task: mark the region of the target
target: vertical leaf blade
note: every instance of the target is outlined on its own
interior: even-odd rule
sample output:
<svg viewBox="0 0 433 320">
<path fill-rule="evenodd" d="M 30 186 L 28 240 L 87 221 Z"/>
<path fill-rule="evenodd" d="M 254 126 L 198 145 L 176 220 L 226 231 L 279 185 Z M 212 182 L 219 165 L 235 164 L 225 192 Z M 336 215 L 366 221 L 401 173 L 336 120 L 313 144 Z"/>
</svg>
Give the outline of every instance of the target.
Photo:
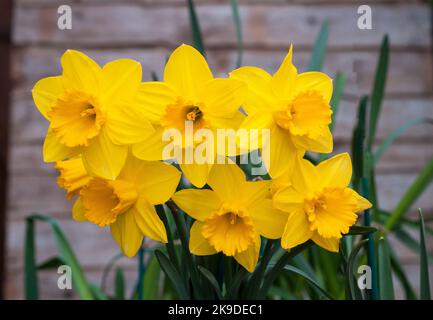
<svg viewBox="0 0 433 320">
<path fill-rule="evenodd" d="M 391 260 L 388 244 L 384 238 L 380 238 L 378 246 L 379 271 L 380 299 L 383 300 L 394 300 L 394 291 L 392 275 Z"/>
<path fill-rule="evenodd" d="M 340 103 L 344 89 L 346 81 L 346 76 L 338 71 L 334 79 L 333 88 L 333 94 L 330 103 L 333 112 L 332 115 L 332 121 L 330 125 L 330 129 L 332 133 L 334 130 Z"/>
<path fill-rule="evenodd" d="M 116 270 L 115 279 L 115 296 L 117 300 L 125 300 L 125 282 L 124 273 L 122 269 L 121 268 L 117 268 Z"/>
<path fill-rule="evenodd" d="M 193 0 L 188 0 L 188 6 L 189 16 L 191 31 L 191 36 L 194 48 L 195 47 L 204 57 L 205 55 L 205 50 L 204 46 L 200 27 L 195 7 L 194 2 Z"/>
<path fill-rule="evenodd" d="M 419 208 L 420 224 L 419 222 L 420 230 L 420 269 L 420 298 L 423 300 L 431 300 L 430 285 L 429 278 L 428 257 L 425 236 L 425 224 L 421 208 L 420 210 Z"/>
<path fill-rule="evenodd" d="M 24 258 L 25 266 L 25 277 L 24 282 L 25 290 L 25 298 L 28 300 L 36 300 L 39 298 L 38 289 L 37 269 L 36 264 L 35 244 L 34 239 L 34 223 L 33 219 L 27 218 L 26 221 L 25 246 L 25 254 Z"/>
<path fill-rule="evenodd" d="M 235 27 L 236 31 L 237 45 L 237 55 L 236 68 L 238 68 L 242 65 L 243 47 L 243 41 L 242 28 L 240 16 L 239 11 L 238 1 L 236 0 L 230 0 Z"/>
<path fill-rule="evenodd" d="M 320 71 L 322 68 L 324 63 L 326 52 L 327 43 L 329 34 L 329 22 L 325 21 L 322 25 L 318 35 L 316 39 L 312 54 L 308 66 L 308 71 Z"/>
</svg>

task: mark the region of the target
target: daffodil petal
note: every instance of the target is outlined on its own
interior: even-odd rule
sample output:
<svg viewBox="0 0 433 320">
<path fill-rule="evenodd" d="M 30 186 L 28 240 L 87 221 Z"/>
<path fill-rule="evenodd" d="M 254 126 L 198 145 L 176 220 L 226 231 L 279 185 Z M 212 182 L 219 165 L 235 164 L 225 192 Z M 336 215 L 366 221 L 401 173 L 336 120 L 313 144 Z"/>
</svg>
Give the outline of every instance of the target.
<svg viewBox="0 0 433 320">
<path fill-rule="evenodd" d="M 320 177 L 320 183 L 325 187 L 335 187 L 344 188 L 348 186 L 350 182 L 352 175 L 352 166 L 351 159 L 348 153 L 342 153 L 320 163 L 317 167 Z"/>
<path fill-rule="evenodd" d="M 311 239 L 319 246 L 329 251 L 334 252 L 338 252 L 339 250 L 339 243 L 340 239 L 336 238 L 325 238 L 321 236 L 316 232 L 314 232 Z"/>
<path fill-rule="evenodd" d="M 140 85 L 137 94 L 135 98 L 135 102 L 138 107 L 142 109 L 148 119 L 153 123 L 159 124 L 162 118 L 166 111 L 166 106 L 176 103 L 176 99 L 178 95 L 174 88 L 167 83 L 159 82 L 145 82 Z"/>
<path fill-rule="evenodd" d="M 304 203 L 304 199 L 303 195 L 296 190 L 293 186 L 288 186 L 277 191 L 273 198 L 274 206 L 278 209 L 290 213 L 302 209 Z"/>
<path fill-rule="evenodd" d="M 203 187 L 207 182 L 209 176 L 209 172 L 213 165 L 205 163 L 203 164 L 199 164 L 194 162 L 189 164 L 183 163 L 179 164 L 182 171 L 185 175 L 188 180 L 195 186 L 199 188 Z"/>
<path fill-rule="evenodd" d="M 104 65 L 102 69 L 101 94 L 104 104 L 114 104 L 121 101 L 131 101 L 137 92 L 139 86 L 142 78 L 142 71 L 141 64 L 135 60 L 127 59 L 117 59 L 119 60 L 112 61 Z"/>
<path fill-rule="evenodd" d="M 238 143 L 242 150 L 255 150 L 262 147 L 263 135 L 265 134 L 265 130 L 269 130 L 273 125 L 273 117 L 272 112 L 269 111 L 257 112 L 247 116 L 243 122 L 242 122 L 238 131 Z M 269 131 L 270 140 L 271 136 Z"/>
<path fill-rule="evenodd" d="M 277 71 L 274 75 L 271 82 L 272 84 L 272 88 L 274 92 L 279 98 L 284 99 L 288 99 L 294 94 L 295 82 L 297 78 L 297 71 L 296 67 L 292 64 L 292 58 L 293 46 L 291 45 L 288 53 Z"/>
<path fill-rule="evenodd" d="M 226 201 L 238 199 L 238 195 L 240 186 L 244 184 L 245 180 L 245 175 L 241 169 L 237 165 L 233 163 L 226 164 L 217 164 L 213 165 L 212 169 L 209 175 L 208 183 L 209 185 L 223 201 Z"/>
<path fill-rule="evenodd" d="M 214 191 L 207 189 L 200 190 L 194 189 L 185 189 L 175 193 L 172 198 L 175 203 L 185 212 L 190 216 L 197 220 L 202 221 L 206 219 L 209 215 L 217 211 L 221 205 L 222 201 Z"/>
<path fill-rule="evenodd" d="M 156 126 L 155 131 L 151 136 L 141 142 L 137 143 L 132 146 L 132 153 L 138 158 L 144 160 L 152 161 L 159 160 L 169 160 L 167 159 L 163 159 L 163 154 L 164 149 L 168 146 L 169 142 L 163 141 L 162 137 L 163 137 L 164 128 L 160 126 Z"/>
<path fill-rule="evenodd" d="M 179 93 L 188 98 L 196 101 L 199 97 L 199 91 L 204 84 L 213 79 L 213 76 L 205 59 L 197 50 L 190 46 L 183 44 L 174 50 L 167 62 L 164 73 L 164 81 L 172 85 L 179 90 Z"/>
<path fill-rule="evenodd" d="M 119 175 L 119 179 L 124 179 L 130 181 L 134 181 L 140 195 L 144 195 L 151 205 L 161 204 L 169 200 L 176 190 L 181 176 L 181 173 L 174 166 L 158 161 L 146 161 L 140 160 L 130 155 L 127 160 L 124 167 Z"/>
<path fill-rule="evenodd" d="M 72 210 L 72 218 L 76 221 L 82 222 L 83 221 L 87 221 L 84 214 L 85 214 L 85 209 L 83 205 L 80 196 L 74 203 Z"/>
<path fill-rule="evenodd" d="M 33 88 L 32 91 L 33 100 L 39 111 L 46 119 L 49 119 L 48 113 L 52 106 L 56 101 L 58 97 L 62 94 L 64 90 L 61 76 L 57 76 L 55 77 L 50 77 L 44 78 L 38 81 Z"/>
<path fill-rule="evenodd" d="M 288 218 L 288 214 L 273 208 L 272 200 L 268 199 L 264 199 L 254 205 L 248 208 L 250 215 L 253 220 L 254 226 L 257 232 L 261 235 L 269 239 L 276 239 L 281 238 L 284 231 L 285 225 Z"/>
<path fill-rule="evenodd" d="M 360 195 L 355 191 L 349 188 L 346 188 L 346 190 L 349 190 L 354 198 L 357 200 L 357 205 L 355 209 L 355 212 L 363 211 L 372 207 L 372 204 L 366 199 Z"/>
<path fill-rule="evenodd" d="M 102 70 L 96 62 L 81 52 L 74 50 L 67 50 L 61 58 L 61 63 L 63 70 L 63 75 L 62 80 L 64 83 L 64 87 L 69 89 L 81 91 L 91 94 L 98 95 L 100 91 L 100 81 Z"/>
<path fill-rule="evenodd" d="M 281 246 L 285 249 L 290 249 L 307 241 L 310 239 L 313 233 L 310 229 L 310 225 L 308 221 L 307 215 L 302 211 L 292 212 L 289 216 L 286 223 L 281 241 Z"/>
<path fill-rule="evenodd" d="M 286 170 L 292 170 L 295 160 L 297 156 L 297 150 L 294 145 L 292 141 L 290 136 L 287 131 L 282 129 L 275 125 L 271 130 L 270 137 L 270 147 L 269 143 L 263 145 L 263 160 L 268 171 L 272 178 L 276 178 L 281 175 L 285 173 Z M 265 156 L 269 153 L 269 157 Z M 268 147 L 270 149 L 268 152 Z"/>
<path fill-rule="evenodd" d="M 156 241 L 163 243 L 167 243 L 167 235 L 165 227 L 163 223 L 156 212 L 155 209 L 149 202 L 146 198 L 140 197 L 137 201 L 133 209 L 135 220 L 142 233 L 146 236 Z"/>
<path fill-rule="evenodd" d="M 239 190 L 238 196 L 242 202 L 246 206 L 254 206 L 256 202 L 260 202 L 268 196 L 270 191 L 271 181 L 269 180 L 263 180 L 261 181 L 249 181 L 242 184 L 242 189 Z"/>
<path fill-rule="evenodd" d="M 324 153 L 328 153 L 332 152 L 333 148 L 333 139 L 332 134 L 329 127 L 325 127 L 317 138 L 311 138 L 305 135 L 301 136 L 292 135 L 292 139 L 295 145 L 299 148 L 307 150 L 314 152 Z"/>
<path fill-rule="evenodd" d="M 295 189 L 300 193 L 305 195 L 312 191 L 317 190 L 322 186 L 318 184 L 320 176 L 318 171 L 316 167 L 309 161 L 305 159 L 297 158 L 295 162 L 295 165 L 292 176 L 292 184 Z"/>
<path fill-rule="evenodd" d="M 248 249 L 242 252 L 238 253 L 236 253 L 234 257 L 237 262 L 241 265 L 249 272 L 253 272 L 257 264 L 258 259 L 259 255 L 261 242 L 260 237 L 261 236 L 258 236 L 254 244 L 250 246 L 249 247 Z"/>
<path fill-rule="evenodd" d="M 202 235 L 202 230 L 203 222 L 197 221 L 195 221 L 192 226 L 190 230 L 190 232 L 189 249 L 191 253 L 199 256 L 203 256 L 216 254 L 217 252 Z"/>
<path fill-rule="evenodd" d="M 257 67 L 245 66 L 247 67 L 242 67 L 235 70 L 230 73 L 230 78 L 243 81 L 248 85 L 247 99 L 243 106 L 248 115 L 258 112 L 262 112 L 269 109 L 270 106 L 274 104 L 275 98 L 273 94 L 271 83 L 272 77 L 265 71 Z"/>
<path fill-rule="evenodd" d="M 76 156 L 80 153 L 81 149 L 77 147 L 68 147 L 61 144 L 59 140 L 51 130 L 49 129 L 46 136 L 43 147 L 43 157 L 45 162 L 52 162 L 59 161 Z"/>
<path fill-rule="evenodd" d="M 105 126 L 108 136 L 113 143 L 123 145 L 128 145 L 135 144 L 144 140 L 145 140 L 155 132 L 154 128 L 148 120 L 145 113 L 140 109 L 132 106 L 126 103 L 120 103 L 117 105 L 112 107 L 107 114 L 107 121 Z"/>
<path fill-rule="evenodd" d="M 126 160 L 128 152 L 128 147 L 114 144 L 109 138 L 105 130 L 103 129 L 98 136 L 93 139 L 88 146 L 83 151 L 83 161 L 88 171 L 97 176 L 108 179 L 114 180 L 120 172 Z"/>
<path fill-rule="evenodd" d="M 333 90 L 332 79 L 324 73 L 320 72 L 310 71 L 312 72 L 307 72 L 299 74 L 296 78 L 295 91 L 295 95 L 298 93 L 304 92 L 309 90 L 313 91 L 317 91 L 321 93 L 325 101 L 329 103 L 331 99 Z"/>
<path fill-rule="evenodd" d="M 135 256 L 141 245 L 143 240 L 143 234 L 140 229 L 136 222 L 134 208 L 117 216 L 116 221 L 110 225 L 110 229 L 113 237 L 115 239 L 124 255 L 131 257 Z"/>
</svg>

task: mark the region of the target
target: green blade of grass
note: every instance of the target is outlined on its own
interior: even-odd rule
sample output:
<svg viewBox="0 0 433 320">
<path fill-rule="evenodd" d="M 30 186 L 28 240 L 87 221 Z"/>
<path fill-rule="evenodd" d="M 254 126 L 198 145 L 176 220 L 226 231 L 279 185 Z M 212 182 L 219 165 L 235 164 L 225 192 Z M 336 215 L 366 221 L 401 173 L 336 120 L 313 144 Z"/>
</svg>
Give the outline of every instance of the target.
<svg viewBox="0 0 433 320">
<path fill-rule="evenodd" d="M 34 231 L 34 220 L 30 218 L 27 218 L 26 221 L 25 246 L 24 263 L 25 263 L 24 286 L 24 291 L 26 300 L 36 300 L 39 298 L 38 285 L 37 273 L 36 260 L 35 248 Z"/>
<path fill-rule="evenodd" d="M 117 300 L 125 300 L 125 281 L 123 269 L 119 268 L 116 269 L 115 278 L 115 296 Z"/>
<path fill-rule="evenodd" d="M 379 291 L 381 300 L 394 300 L 394 292 L 392 276 L 391 260 L 390 255 L 388 244 L 384 237 L 379 239 L 378 249 L 379 271 Z"/>
<path fill-rule="evenodd" d="M 420 118 L 411 119 L 406 122 L 389 134 L 383 141 L 374 154 L 374 161 L 376 164 L 385 152 L 392 144 L 396 139 L 397 139 L 405 132 L 410 128 L 416 125 L 421 124 L 433 124 L 433 119 L 431 118 L 419 117 Z"/>
<path fill-rule="evenodd" d="M 353 185 L 355 190 L 360 191 L 360 182 L 364 172 L 364 150 L 366 126 L 366 120 L 368 97 L 363 95 L 359 102 L 358 110 L 357 123 L 353 131 L 352 140 L 352 144 L 351 148 L 352 150 L 353 172 Z"/>
<path fill-rule="evenodd" d="M 423 210 L 419 209 L 420 224 L 420 281 L 420 296 L 421 300 L 431 300 L 430 285 L 429 277 L 428 256 L 425 238 L 425 225 L 423 217 L 422 211 Z"/>
<path fill-rule="evenodd" d="M 371 150 L 375 139 L 377 126 L 379 118 L 381 107 L 382 101 L 384 94 L 386 82 L 388 66 L 389 54 L 389 44 L 388 37 L 389 36 L 385 35 L 382 41 L 379 58 L 378 64 L 376 70 L 375 78 L 372 91 L 371 98 L 371 104 L 369 122 L 369 129 L 367 141 L 367 149 Z"/>
<path fill-rule="evenodd" d="M 158 290 L 160 282 L 160 276 L 161 270 L 155 255 L 152 255 L 148 263 L 145 274 L 143 284 L 143 299 L 148 300 L 156 300 L 158 297 Z"/>
<path fill-rule="evenodd" d="M 332 133 L 334 130 L 338 112 L 339 110 L 340 101 L 343 93 L 346 81 L 346 77 L 343 73 L 338 72 L 335 77 L 333 83 L 333 93 L 332 98 L 330 102 L 330 105 L 332 109 L 332 121 L 329 127 Z"/>
<path fill-rule="evenodd" d="M 237 53 L 236 68 L 238 68 L 242 65 L 243 47 L 243 39 L 241 23 L 239 11 L 238 2 L 237 0 L 230 0 L 234 22 L 236 30 L 237 46 Z"/>
<path fill-rule="evenodd" d="M 205 50 L 204 46 L 200 27 L 196 12 L 195 6 L 193 0 L 188 0 L 188 6 L 189 16 L 191 31 L 191 36 L 193 45 L 204 57 L 205 55 Z"/>
<path fill-rule="evenodd" d="M 302 270 L 290 265 L 284 266 L 284 270 L 298 275 L 303 278 L 316 289 L 324 296 L 329 299 L 332 300 L 334 299 L 330 293 L 329 293 L 318 284 L 318 282 Z"/>
<path fill-rule="evenodd" d="M 202 266 L 198 266 L 198 269 L 199 271 L 204 277 L 211 286 L 216 295 L 219 300 L 222 300 L 222 297 L 220 288 L 218 282 L 212 273 L 207 269 Z"/>
<path fill-rule="evenodd" d="M 322 68 L 324 63 L 329 32 L 329 21 L 324 21 L 322 25 L 318 35 L 315 42 L 312 54 L 308 66 L 308 71 L 320 71 Z"/>
<path fill-rule="evenodd" d="M 189 295 L 183 283 L 182 277 L 180 276 L 171 262 L 163 252 L 159 250 L 155 250 L 155 255 L 162 269 L 168 278 L 171 282 L 178 294 L 180 299 L 188 299 Z"/>
<path fill-rule="evenodd" d="M 393 229 L 395 225 L 399 223 L 401 219 L 407 212 L 418 198 L 426 189 L 433 179 L 433 157 L 422 170 L 415 180 L 402 197 L 396 207 L 392 214 L 389 218 L 385 225 L 385 231 L 389 231 Z"/>
</svg>

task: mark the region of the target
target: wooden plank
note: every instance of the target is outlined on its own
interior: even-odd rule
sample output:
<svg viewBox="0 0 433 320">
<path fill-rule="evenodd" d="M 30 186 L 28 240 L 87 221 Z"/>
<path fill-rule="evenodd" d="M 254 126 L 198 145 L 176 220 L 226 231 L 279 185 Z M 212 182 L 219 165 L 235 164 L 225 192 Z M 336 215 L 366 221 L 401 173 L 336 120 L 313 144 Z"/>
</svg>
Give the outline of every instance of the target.
<svg viewBox="0 0 433 320">
<path fill-rule="evenodd" d="M 332 35 L 329 40 L 330 47 L 343 47 L 378 46 L 384 33 L 390 33 L 391 44 L 395 46 L 427 48 L 431 45 L 429 34 L 430 30 L 429 13 L 425 5 L 399 4 L 391 6 L 380 4 L 373 6 L 374 18 L 374 30 L 360 30 L 357 26 L 357 5 L 311 5 L 307 6 L 297 5 L 257 5 L 241 6 L 240 11 L 246 46 L 286 47 L 291 43 L 301 46 L 311 46 L 323 21 L 329 19 Z M 154 46 L 160 44 L 172 47 L 189 40 L 189 23 L 186 7 L 183 11 L 179 7 L 159 6 L 143 6 L 136 3 L 112 5 L 86 5 L 77 3 L 73 7 L 73 30 L 62 31 L 57 28 L 57 5 L 52 5 L 41 8 L 23 7 L 16 11 L 15 17 L 14 40 L 18 45 L 35 44 L 42 44 L 75 46 L 82 43 L 91 46 Z M 202 5 L 197 8 L 206 45 L 216 47 L 235 46 L 236 40 L 230 6 L 225 5 Z"/>
<path fill-rule="evenodd" d="M 433 85 L 431 72 L 432 64 L 432 55 L 428 52 L 404 51 L 392 51 L 390 57 L 390 64 L 387 88 L 387 95 L 423 95 L 432 94 Z M 370 92 L 378 56 L 378 52 L 360 51 L 350 52 L 329 52 L 326 57 L 324 72 L 332 76 L 339 71 L 344 72 L 348 78 L 345 94 L 357 96 Z M 57 48 L 23 48 L 15 51 L 13 58 L 13 79 L 19 90 L 30 91 L 35 82 L 43 77 L 61 74 L 60 58 L 65 49 Z M 151 71 L 155 71 L 161 78 L 166 60 L 170 53 L 168 49 L 134 49 L 90 50 L 86 49 L 83 51 L 102 65 L 111 60 L 122 58 L 131 58 L 140 62 L 143 67 L 143 80 L 151 80 Z M 279 50 L 247 50 L 244 54 L 243 65 L 256 65 L 271 73 L 275 72 L 286 54 L 288 49 Z M 224 76 L 234 68 L 236 61 L 236 52 L 232 50 L 208 50 L 208 60 L 214 73 L 220 76 Z M 300 72 L 305 71 L 311 54 L 309 51 L 298 50 L 295 45 L 294 61 Z"/>
</svg>

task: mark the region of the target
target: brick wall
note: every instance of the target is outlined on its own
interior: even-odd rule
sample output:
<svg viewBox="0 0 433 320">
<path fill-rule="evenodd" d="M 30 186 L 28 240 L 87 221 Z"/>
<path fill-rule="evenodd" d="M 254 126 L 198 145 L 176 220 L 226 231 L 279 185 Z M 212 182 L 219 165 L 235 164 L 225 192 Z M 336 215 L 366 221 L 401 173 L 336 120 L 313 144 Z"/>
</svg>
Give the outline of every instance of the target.
<svg viewBox="0 0 433 320">
<path fill-rule="evenodd" d="M 56 172 L 49 165 L 42 163 L 41 148 L 48 124 L 38 113 L 32 101 L 30 91 L 37 79 L 61 73 L 59 59 L 66 48 L 80 49 L 102 64 L 112 59 L 124 57 L 134 58 L 143 64 L 144 80 L 150 80 L 152 70 L 160 75 L 169 52 L 182 42 L 189 43 L 189 23 L 185 0 L 81 0 L 16 0 L 14 11 L 12 69 L 13 85 L 10 126 L 9 203 L 7 218 L 7 265 L 6 298 L 23 298 L 23 259 L 24 219 L 31 212 L 47 213 L 59 219 L 90 279 L 99 282 L 104 265 L 119 252 L 108 231 L 89 224 L 79 224 L 70 220 L 70 205 L 55 184 Z M 422 116 L 433 117 L 431 20 L 427 4 L 419 1 L 296 0 L 240 0 L 240 11 L 245 42 L 244 65 L 257 65 L 274 72 L 286 53 L 290 43 L 294 44 L 294 61 L 300 71 L 305 70 L 315 38 L 323 21 L 328 18 L 330 25 L 329 47 L 324 70 L 332 76 L 338 71 L 346 72 L 348 80 L 337 121 L 335 135 L 336 151 L 350 151 L 350 138 L 355 118 L 358 96 L 371 90 L 381 37 L 386 33 L 390 34 L 391 53 L 386 95 L 378 131 L 378 141 L 410 118 Z M 425 125 L 410 130 L 380 161 L 377 172 L 380 205 L 384 209 L 392 209 L 420 170 L 433 155 L 433 127 Z M 224 75 L 234 67 L 236 59 L 236 38 L 228 1 L 218 0 L 196 0 L 209 61 L 214 72 Z M 55 255 L 57 249 L 47 226 L 37 225 L 39 261 Z M 43 298 L 68 298 L 72 296 L 56 289 L 57 274 L 53 271 L 41 274 L 41 292 Z M 360 4 L 371 4 L 373 16 L 373 30 L 359 30 L 356 25 L 357 9 Z M 71 4 L 73 19 L 73 30 L 60 31 L 57 27 L 57 7 L 62 4 Z M 406 249 L 398 247 L 398 251 L 417 286 L 417 258 Z M 415 204 L 424 208 L 427 215 L 433 215 L 433 184 Z M 119 262 L 124 266 L 130 285 L 135 279 L 135 262 L 125 258 Z"/>
</svg>

